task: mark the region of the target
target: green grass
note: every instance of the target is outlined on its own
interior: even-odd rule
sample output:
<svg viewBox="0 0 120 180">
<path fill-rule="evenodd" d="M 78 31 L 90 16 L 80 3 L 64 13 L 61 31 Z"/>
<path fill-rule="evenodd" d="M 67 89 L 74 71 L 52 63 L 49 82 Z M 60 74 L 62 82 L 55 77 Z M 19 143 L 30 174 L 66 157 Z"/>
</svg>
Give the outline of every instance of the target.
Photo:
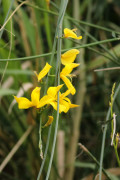
<svg viewBox="0 0 120 180">
<path fill-rule="evenodd" d="M 0 151 L 0 169 L 5 162 L 5 157 L 10 157 L 4 167 L 0 173 L 0 180 L 9 179 L 31 179 L 43 180 L 54 179 L 77 180 L 86 177 L 91 173 L 95 178 L 99 172 L 99 180 L 102 180 L 102 171 L 110 179 L 119 179 L 120 175 L 112 174 L 106 169 L 115 168 L 119 172 L 117 161 L 114 149 L 111 145 L 111 123 L 105 124 L 106 120 L 110 120 L 110 111 L 109 104 L 113 83 L 116 82 L 116 86 L 114 98 L 113 111 L 117 114 L 116 125 L 117 123 L 116 133 L 120 131 L 120 123 L 119 119 L 120 111 L 120 103 L 119 78 L 120 74 L 119 69 L 103 71 L 105 68 L 120 67 L 120 48 L 119 44 L 120 38 L 119 25 L 120 27 L 119 16 L 120 5 L 119 0 L 113 1 L 95 1 L 89 0 L 81 1 L 77 0 L 68 1 L 64 0 L 58 1 L 51 1 L 48 8 L 45 0 L 39 1 L 38 0 L 25 2 L 21 5 L 22 1 L 17 1 L 1 0 L 0 3 L 0 34 L 0 140 L 1 144 Z M 70 110 L 67 114 L 54 111 L 52 107 L 44 109 L 40 113 L 33 108 L 25 110 L 19 110 L 17 104 L 14 104 L 10 113 L 9 109 L 12 105 L 14 99 L 12 95 L 17 95 L 20 89 L 24 90 L 22 96 L 30 99 L 32 88 L 28 88 L 23 84 L 32 83 L 34 87 L 41 86 L 41 97 L 46 94 L 48 87 L 52 86 L 56 86 L 62 83 L 60 80 L 60 72 L 63 65 L 60 64 L 61 54 L 73 48 L 80 49 L 80 54 L 75 62 L 80 63 L 80 68 L 74 70 L 75 77 L 71 80 L 76 89 L 76 94 L 69 97 L 72 103 L 81 105 L 78 108 Z M 77 34 L 83 36 L 83 40 L 74 40 L 70 38 L 67 39 L 63 38 L 63 30 L 67 27 L 71 29 L 77 28 Z M 53 67 L 40 84 L 37 80 L 34 71 L 40 72 L 47 61 Z M 41 129 L 41 125 L 45 123 L 51 113 L 54 117 L 54 121 L 51 126 Z M 61 130 L 64 135 L 64 139 L 60 139 L 64 146 L 60 145 L 58 134 Z M 32 125 L 32 129 L 19 145 L 20 140 Z M 43 160 L 41 159 L 40 155 L 39 142 L 42 146 Z M 17 143 L 17 150 L 13 152 L 11 158 L 9 153 L 15 148 Z M 65 150 L 59 154 L 57 153 L 60 148 Z M 83 149 L 78 146 L 78 142 L 82 144 Z M 57 161 L 59 156 L 61 157 L 61 162 Z M 104 69 L 99 72 L 95 69 Z M 65 92 L 66 88 L 64 85 L 63 89 Z M 3 29 L 4 23 L 7 23 Z M 62 166 L 59 165 L 62 161 Z"/>
</svg>

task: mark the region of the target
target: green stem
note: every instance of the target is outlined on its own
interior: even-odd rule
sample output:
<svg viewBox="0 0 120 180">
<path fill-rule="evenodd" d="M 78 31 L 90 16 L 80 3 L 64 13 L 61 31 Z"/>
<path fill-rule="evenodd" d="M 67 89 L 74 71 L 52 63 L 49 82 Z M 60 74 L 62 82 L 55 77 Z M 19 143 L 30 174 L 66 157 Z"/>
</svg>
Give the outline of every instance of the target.
<svg viewBox="0 0 120 180">
<path fill-rule="evenodd" d="M 65 17 L 66 18 L 69 20 L 70 20 L 74 22 L 79 22 L 77 23 L 81 24 L 93 27 L 99 29 L 113 33 L 115 33 L 120 34 L 120 32 L 119 32 L 112 30 L 109 29 L 102 26 L 101 26 L 94 24 L 90 23 L 80 20 L 78 20 L 68 16 L 67 14 Z M 45 13 L 50 13 L 50 14 L 58 16 L 59 14 L 53 11 L 48 10 L 41 8 L 38 6 L 28 3 L 25 3 L 28 5 L 41 11 Z"/>
<path fill-rule="evenodd" d="M 105 140 L 106 136 L 107 128 L 108 125 L 106 124 L 104 128 L 102 142 L 101 150 L 100 161 L 99 177 L 99 180 L 102 180 L 102 167 L 104 154 L 105 144 Z M 120 85 L 119 85 L 116 90 L 114 95 L 113 104 L 117 96 L 120 89 Z M 110 116 L 111 111 L 110 108 L 111 110 L 110 106 L 107 114 L 106 121 L 108 120 Z"/>
<path fill-rule="evenodd" d="M 40 115 L 40 119 L 39 130 L 39 142 L 40 156 L 42 160 L 43 158 L 42 145 L 42 140 L 41 136 L 42 128 L 42 120 Z"/>
<path fill-rule="evenodd" d="M 38 180 L 39 180 L 43 169 L 44 165 L 47 155 L 49 145 L 51 132 L 52 124 L 51 124 L 49 128 L 47 139 L 46 148 L 45 149 L 44 156 L 40 169 L 37 179 Z"/>
<path fill-rule="evenodd" d="M 112 140 L 112 144 L 110 144 L 114 146 L 114 147 L 116 158 L 119 166 L 120 168 L 120 161 L 117 149 L 117 143 L 114 137 L 115 135 L 114 128 L 117 128 L 113 126 L 116 126 L 116 121 L 115 123 L 116 119 L 114 119 L 115 117 L 114 116 L 115 114 L 113 112 L 113 102 L 114 98 L 113 98 L 115 86 L 115 82 L 112 88 L 111 99 L 110 105 L 111 111 L 111 117 L 112 119 L 111 124 L 111 128 Z"/>
<path fill-rule="evenodd" d="M 47 137 L 47 141 L 44 154 L 44 157 L 41 165 L 37 179 L 38 180 L 39 180 L 44 166 L 47 155 L 49 145 L 51 132 L 52 126 L 52 124 L 49 128 L 48 136 Z M 57 26 L 55 34 L 53 46 L 52 53 L 49 53 L 50 56 L 51 54 L 50 65 L 52 65 L 55 53 L 56 46 L 57 40 L 56 38 L 58 29 L 58 24 L 60 23 L 57 23 Z M 49 71 L 46 82 L 46 85 L 44 93 L 45 94 L 47 90 L 48 86 L 48 82 L 50 74 L 50 71 Z"/>
<path fill-rule="evenodd" d="M 3 24 L 7 21 L 8 17 L 13 5 L 14 1 L 15 0 L 12 0 L 11 3 L 10 7 L 8 11 Z M 0 32 L 0 40 L 4 31 L 4 27 Z"/>
<path fill-rule="evenodd" d="M 60 83 L 60 69 L 61 53 L 61 43 L 62 27 L 63 18 L 65 13 L 68 1 L 69 0 L 62 0 L 61 3 L 61 7 L 63 7 L 62 10 L 60 19 L 57 21 L 59 22 L 58 27 L 58 37 L 57 52 L 57 62 L 56 66 L 57 66 L 56 70 L 57 78 L 57 85 L 61 84 Z M 56 141 L 58 128 L 59 114 L 59 93 L 58 91 L 57 102 L 57 112 L 56 121 L 55 130 L 53 142 L 52 148 L 51 155 L 50 159 L 47 173 L 46 178 L 46 180 L 48 180 L 50 173 L 52 163 L 53 159 L 54 152 L 55 148 Z"/>
<path fill-rule="evenodd" d="M 109 39 L 95 42 L 91 43 L 78 46 L 73 47 L 72 49 L 77 49 L 89 47 L 97 45 L 106 43 L 120 40 L 120 38 L 111 38 L 113 39 Z M 6 59 L 0 59 L 0 62 L 11 61 L 16 61 L 27 60 L 43 57 L 48 56 L 52 54 L 52 52 L 43 54 L 39 55 L 31 56 L 19 58 L 8 59 L 10 60 Z M 71 49 L 72 48 L 67 48 L 69 49 L 64 49 L 60 51 L 63 52 L 64 52 Z M 117 61 L 116 63 L 120 65 L 119 61 L 118 63 Z M 57 53 L 56 51 L 55 54 Z"/>
<path fill-rule="evenodd" d="M 113 143 L 115 152 L 116 158 L 119 166 L 120 168 L 120 161 L 118 153 L 117 148 L 115 144 L 115 142 Z"/>
<path fill-rule="evenodd" d="M 93 36 L 81 26 L 79 24 L 75 23 L 73 24 L 77 25 L 75 26 L 82 30 L 85 34 L 86 36 L 87 34 L 90 38 L 91 39 L 96 42 L 98 42 L 96 38 Z M 113 59 L 111 60 L 115 62 L 117 58 L 117 57 L 108 50 L 104 45 L 100 44 L 100 48 L 101 46 Z"/>
<path fill-rule="evenodd" d="M 100 164 L 97 160 L 85 146 L 80 143 L 78 143 L 78 144 L 82 150 L 88 154 L 99 167 L 100 165 Z M 111 179 L 103 167 L 102 170 L 103 172 L 109 180 L 111 180 Z"/>
</svg>

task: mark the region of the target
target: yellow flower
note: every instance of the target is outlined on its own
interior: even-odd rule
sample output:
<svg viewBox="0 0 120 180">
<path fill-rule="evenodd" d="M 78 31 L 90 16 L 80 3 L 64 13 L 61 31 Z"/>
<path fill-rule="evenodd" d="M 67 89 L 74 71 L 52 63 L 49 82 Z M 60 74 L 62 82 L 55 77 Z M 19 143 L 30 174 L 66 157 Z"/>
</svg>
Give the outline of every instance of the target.
<svg viewBox="0 0 120 180">
<path fill-rule="evenodd" d="M 38 106 L 40 108 L 45 105 L 48 104 L 49 104 L 55 100 L 56 100 L 57 95 L 58 91 L 62 88 L 63 85 L 60 85 L 56 87 L 49 87 L 47 91 L 47 95 L 46 95 L 42 97 Z"/>
<path fill-rule="evenodd" d="M 74 33 L 75 29 L 71 30 L 67 28 L 65 28 L 64 31 L 64 38 L 66 38 L 70 37 L 76 39 L 82 39 L 82 36 L 76 37 L 78 36 Z"/>
<path fill-rule="evenodd" d="M 55 110 L 57 110 L 57 98 L 58 92 L 62 87 L 64 85 L 60 85 L 56 87 L 49 87 L 47 91 L 47 95 L 43 96 L 40 100 L 40 89 L 42 88 L 37 87 L 32 91 L 31 96 L 31 101 L 26 98 L 22 97 L 18 97 L 14 96 L 14 97 L 16 100 L 18 104 L 19 109 L 27 109 L 34 106 L 34 107 L 39 108 L 43 107 L 44 105 L 48 104 L 52 105 Z M 71 101 L 66 96 L 70 94 L 71 92 L 71 90 L 67 90 L 66 92 L 61 94 L 60 92 L 59 95 L 59 113 L 64 112 L 66 113 L 70 108 L 74 108 L 79 106 L 78 105 L 72 104 L 71 105 Z M 49 116 L 49 118 L 47 122 L 44 126 L 45 127 L 51 124 L 53 120 L 53 117 L 51 116 Z"/>
<path fill-rule="evenodd" d="M 76 49 L 72 49 L 70 50 L 69 50 L 63 54 L 61 56 L 61 61 L 63 65 L 69 64 L 74 62 L 75 59 L 78 53 L 79 55 L 80 51 Z"/>
<path fill-rule="evenodd" d="M 41 108 L 42 107 L 46 105 L 51 103 L 52 101 L 56 100 L 57 93 L 63 85 L 60 85 L 56 87 L 52 87 L 48 88 L 47 93 L 47 95 L 43 96 L 40 100 L 40 89 L 42 88 L 37 87 L 32 91 L 31 96 L 31 101 L 24 97 L 18 97 L 14 96 L 14 97 L 16 100 L 18 104 L 19 109 L 27 109 L 31 107 Z"/>
<path fill-rule="evenodd" d="M 38 108 L 40 96 L 40 89 L 42 88 L 39 87 L 37 87 L 32 91 L 31 96 L 31 101 L 24 97 L 18 97 L 14 96 L 14 97 L 16 100 L 18 104 L 19 109 L 27 109 L 34 106 L 37 108 Z"/>
<path fill-rule="evenodd" d="M 71 77 L 73 76 L 69 73 L 71 73 L 73 69 L 74 68 L 78 66 L 80 65 L 76 63 L 72 63 L 70 64 L 65 65 L 65 66 L 62 70 L 60 74 L 60 77 L 64 82 L 68 88 L 71 92 L 72 96 L 73 95 L 77 92 L 76 91 L 74 87 L 70 81 L 67 77 Z"/>
<path fill-rule="evenodd" d="M 59 98 L 60 96 L 59 101 L 59 113 L 63 112 L 67 113 L 70 108 L 74 108 L 79 106 L 80 105 L 72 104 L 71 103 L 70 99 L 66 97 L 66 96 L 70 94 L 71 92 L 72 91 L 68 90 L 66 92 L 61 94 L 60 92 L 59 94 Z M 57 110 L 57 98 L 56 96 L 56 100 L 52 101 L 51 101 L 50 105 L 51 104 L 55 110 Z"/>
<path fill-rule="evenodd" d="M 46 94 L 42 99 L 41 97 L 40 104 L 42 104 L 42 105 L 46 103 L 47 104 L 48 104 L 52 105 L 55 110 L 57 110 L 57 98 L 58 92 L 62 87 L 64 85 L 60 85 L 56 87 L 52 87 L 48 88 L 47 92 L 47 96 Z M 70 102 L 69 98 L 65 97 L 71 93 L 71 90 L 67 90 L 66 92 L 61 94 L 59 91 L 59 113 L 63 112 L 67 113 L 67 111 L 71 108 L 79 107 L 77 106 L 79 105 L 71 104 L 71 100 Z"/>
<path fill-rule="evenodd" d="M 36 71 L 34 72 L 36 75 L 38 79 L 38 81 L 42 81 L 41 80 L 49 71 L 52 66 L 47 63 L 46 63 L 45 67 L 41 70 L 39 74 L 36 73 Z"/>
</svg>

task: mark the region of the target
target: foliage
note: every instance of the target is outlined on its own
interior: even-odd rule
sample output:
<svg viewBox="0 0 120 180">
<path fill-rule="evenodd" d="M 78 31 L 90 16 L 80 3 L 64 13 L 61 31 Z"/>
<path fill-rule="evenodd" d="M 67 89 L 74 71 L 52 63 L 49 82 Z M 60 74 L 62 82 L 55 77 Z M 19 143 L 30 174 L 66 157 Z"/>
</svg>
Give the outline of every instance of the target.
<svg viewBox="0 0 120 180">
<path fill-rule="evenodd" d="M 113 132 L 114 123 L 112 119 L 115 111 L 116 125 L 117 123 L 116 132 L 120 131 L 119 115 L 120 97 L 119 75 L 120 55 L 120 43 L 119 45 L 120 35 L 120 3 L 118 0 L 112 1 L 73 0 L 68 2 L 64 0 L 59 1 L 55 0 L 48 1 L 42 0 L 20 1 L 10 0 L 0 0 L 0 17 L 1 21 L 0 38 L 0 140 L 1 144 L 0 149 L 0 179 L 38 179 L 41 174 L 41 180 L 47 178 L 52 180 L 57 179 L 69 180 L 86 178 L 87 179 L 98 177 L 103 179 L 102 172 L 109 179 L 119 179 L 120 175 L 117 162 L 116 153 L 120 158 L 119 143 L 119 134 L 115 134 L 117 139 L 114 139 L 114 147 L 111 146 L 111 135 Z M 70 109 L 67 114 L 62 112 L 58 115 L 51 105 L 49 108 L 43 107 L 39 110 L 32 108 L 24 110 L 24 109 L 19 110 L 14 99 L 13 95 L 25 97 L 30 100 L 31 93 L 35 87 L 39 87 L 39 83 L 36 77 L 38 77 L 41 84 L 40 95 L 43 98 L 49 88 L 63 83 L 67 84 L 62 87 L 64 93 L 68 89 L 75 87 L 72 92 L 75 96 L 69 95 L 70 102 L 81 105 L 74 109 Z M 51 64 L 52 68 L 45 73 L 41 71 L 47 63 Z M 112 107 L 108 107 L 111 100 L 111 91 L 114 81 L 116 85 L 112 94 Z M 67 60 L 65 56 L 69 56 L 70 63 L 69 66 L 65 64 Z M 57 136 L 56 148 L 54 153 L 55 141 L 55 133 Z M 47 117 L 53 113 L 54 120 Z M 49 74 L 42 80 L 41 74 L 44 75 Z M 62 62 L 61 69 L 59 63 L 60 57 Z M 70 66 L 76 59 L 76 63 Z M 71 71 L 77 67 L 72 74 Z M 116 171 L 112 173 L 114 167 Z M 63 29 L 67 30 L 68 35 Z M 40 71 L 43 73 L 37 75 Z M 7 156 L 7 162 L 4 161 Z M 117 146 L 114 151 L 116 143 Z M 44 159 L 41 158 L 43 154 Z"/>
</svg>

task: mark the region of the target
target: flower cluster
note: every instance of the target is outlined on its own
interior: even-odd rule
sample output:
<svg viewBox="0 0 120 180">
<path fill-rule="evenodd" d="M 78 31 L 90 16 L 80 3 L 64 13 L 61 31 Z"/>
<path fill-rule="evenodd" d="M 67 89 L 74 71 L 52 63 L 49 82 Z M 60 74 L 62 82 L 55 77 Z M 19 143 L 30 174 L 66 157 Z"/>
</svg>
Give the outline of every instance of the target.
<svg viewBox="0 0 120 180">
<path fill-rule="evenodd" d="M 72 104 L 70 100 L 67 96 L 70 94 L 74 95 L 76 91 L 74 87 L 69 79 L 69 76 L 71 79 L 72 75 L 69 73 L 73 72 L 71 71 L 78 66 L 80 65 L 76 63 L 74 63 L 76 57 L 79 52 L 77 49 L 72 49 L 68 51 L 61 55 L 61 62 L 64 66 L 64 67 L 60 73 L 60 77 L 67 87 L 68 89 L 67 88 L 66 92 L 62 93 L 60 91 L 63 86 L 63 84 L 55 87 L 49 87 L 47 91 L 47 94 L 45 95 L 41 98 L 40 95 L 41 87 L 35 87 L 32 92 L 31 95 L 31 100 L 28 99 L 24 97 L 18 97 L 14 96 L 18 104 L 19 109 L 27 109 L 31 107 L 35 107 L 38 109 L 43 107 L 46 105 L 51 105 L 56 111 L 57 109 L 57 103 L 58 105 L 57 99 L 58 93 L 59 91 L 59 113 L 63 112 L 66 113 L 67 113 L 70 108 L 74 108 L 79 106 L 75 104 Z M 47 74 L 52 67 L 52 66 L 47 63 L 46 63 L 45 67 L 41 70 L 39 74 L 38 75 L 36 71 L 35 73 L 39 83 L 40 82 Z M 82 39 L 81 38 L 76 36 L 76 35 L 73 31 L 66 28 L 64 30 L 64 37 L 70 37 L 78 39 Z M 52 119 L 50 115 L 49 118 L 49 119 L 46 125 L 44 126 L 47 126 L 51 124 L 53 120 L 53 117 Z"/>
</svg>

